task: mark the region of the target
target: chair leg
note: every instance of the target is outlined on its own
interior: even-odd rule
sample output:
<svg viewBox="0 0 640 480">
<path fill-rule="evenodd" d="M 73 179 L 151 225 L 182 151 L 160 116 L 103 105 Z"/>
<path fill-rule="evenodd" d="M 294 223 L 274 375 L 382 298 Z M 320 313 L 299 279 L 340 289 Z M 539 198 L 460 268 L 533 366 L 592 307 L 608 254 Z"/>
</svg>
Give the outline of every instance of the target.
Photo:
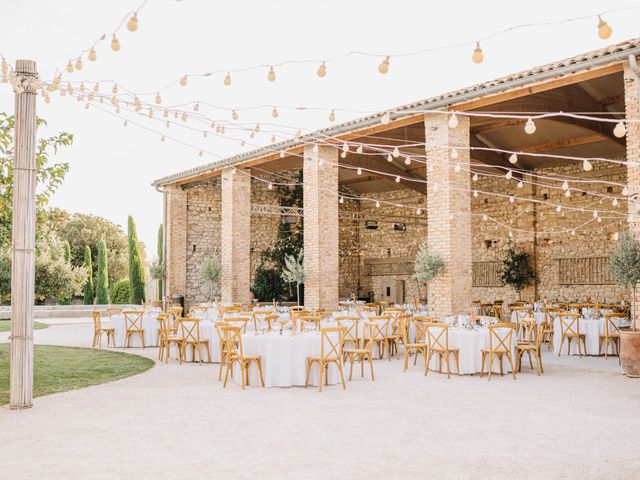
<svg viewBox="0 0 640 480">
<path fill-rule="evenodd" d="M 343 388 L 343 390 L 346 390 L 346 387 L 343 374 L 342 365 L 338 362 L 336 362 L 340 375 Z M 327 373 L 327 379 L 328 377 L 328 371 Z"/>
<path fill-rule="evenodd" d="M 447 374 L 449 380 L 450 378 L 450 351 L 448 351 L 447 350 L 445 360 L 446 360 Z"/>
<path fill-rule="evenodd" d="M 229 361 L 227 361 L 226 365 L 225 376 L 224 381 L 223 388 L 226 388 L 230 367 Z"/>
<path fill-rule="evenodd" d="M 259 372 L 259 375 L 262 387 L 265 387 L 264 378 L 263 380 L 262 365 L 261 358 L 258 358 L 257 360 L 257 364 Z"/>
<path fill-rule="evenodd" d="M 372 356 L 371 354 L 367 354 L 369 359 L 370 368 L 371 376 L 372 381 L 375 381 L 374 374 L 373 364 L 372 360 Z"/>
<path fill-rule="evenodd" d="M 501 354 L 499 354 L 498 357 L 499 358 L 500 374 L 501 378 L 503 375 L 503 355 Z"/>
<path fill-rule="evenodd" d="M 209 342 L 207 341 L 206 345 L 205 343 L 207 353 L 208 363 L 211 363 L 211 355 Z"/>
<path fill-rule="evenodd" d="M 310 370 L 310 362 L 308 359 L 307 362 L 306 376 L 305 383 L 305 388 L 307 388 L 308 387 Z"/>
<path fill-rule="evenodd" d="M 319 367 L 319 392 L 322 392 L 323 386 L 323 376 L 325 372 L 324 365 L 320 362 L 318 363 Z"/>
<path fill-rule="evenodd" d="M 456 362 L 456 368 L 458 376 L 460 375 L 459 357 L 459 351 L 455 351 L 454 353 Z"/>
<path fill-rule="evenodd" d="M 353 354 L 349 354 L 350 373 L 349 374 L 349 381 L 352 381 L 353 366 L 354 362 Z"/>
<path fill-rule="evenodd" d="M 490 381 L 492 373 L 493 356 L 493 352 L 491 351 L 490 350 L 489 357 L 488 376 L 488 381 Z"/>
<path fill-rule="evenodd" d="M 565 335 L 561 336 L 561 341 L 557 355 L 559 357 L 561 355 L 562 349 L 564 342 L 565 338 L 564 336 Z"/>
<path fill-rule="evenodd" d="M 485 352 L 481 352 L 481 368 L 480 377 L 482 378 L 484 373 L 484 369 L 486 356 Z"/>
<path fill-rule="evenodd" d="M 364 356 L 363 354 L 359 354 L 359 359 L 361 371 L 361 378 L 365 377 L 364 376 Z"/>
<path fill-rule="evenodd" d="M 403 365 L 404 369 L 403 371 L 406 371 L 408 367 L 408 361 L 409 351 L 407 347 L 405 345 L 404 356 L 404 361 Z M 415 358 L 414 360 L 414 366 L 415 364 Z"/>
<path fill-rule="evenodd" d="M 516 375 L 512 360 L 510 352 L 509 354 L 508 352 L 507 357 L 511 370 L 514 381 L 516 379 Z"/>
</svg>

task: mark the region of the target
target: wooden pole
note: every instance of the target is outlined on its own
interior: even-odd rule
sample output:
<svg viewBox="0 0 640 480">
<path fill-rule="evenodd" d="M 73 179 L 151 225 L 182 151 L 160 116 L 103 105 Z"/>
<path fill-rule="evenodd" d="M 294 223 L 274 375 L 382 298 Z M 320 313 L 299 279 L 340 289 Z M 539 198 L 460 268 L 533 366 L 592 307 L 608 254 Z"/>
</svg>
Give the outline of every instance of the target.
<svg viewBox="0 0 640 480">
<path fill-rule="evenodd" d="M 15 151 L 13 191 L 12 247 L 11 322 L 10 385 L 10 408 L 17 409 L 32 407 L 33 371 L 33 313 L 35 282 L 35 226 L 36 182 L 36 94 L 29 81 L 37 78 L 36 62 L 29 60 L 17 60 L 15 69 L 16 79 L 14 140 L 15 144 Z"/>
</svg>

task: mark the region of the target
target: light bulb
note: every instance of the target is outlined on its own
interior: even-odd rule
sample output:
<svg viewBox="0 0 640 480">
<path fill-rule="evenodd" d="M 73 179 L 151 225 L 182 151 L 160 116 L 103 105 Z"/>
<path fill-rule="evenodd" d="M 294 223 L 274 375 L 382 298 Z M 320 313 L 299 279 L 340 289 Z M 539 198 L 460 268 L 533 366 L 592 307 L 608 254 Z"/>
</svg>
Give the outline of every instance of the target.
<svg viewBox="0 0 640 480">
<path fill-rule="evenodd" d="M 341 152 L 340 157 L 344 159 L 345 158 L 347 157 L 347 152 Z"/>
<path fill-rule="evenodd" d="M 260 124 L 258 123 L 257 122 L 255 127 L 254 130 L 255 133 L 259 133 L 260 131 Z"/>
<path fill-rule="evenodd" d="M 379 64 L 378 69 L 379 73 L 384 74 L 388 73 L 389 69 L 389 56 L 388 56 Z"/>
<path fill-rule="evenodd" d="M 476 198 L 478 197 L 478 192 L 479 191 L 475 190 L 473 192 L 473 197 Z M 437 184 L 436 185 L 437 187 Z"/>
<path fill-rule="evenodd" d="M 225 77 L 224 78 L 223 82 L 225 86 L 230 86 L 232 81 L 230 73 L 227 73 Z"/>
<path fill-rule="evenodd" d="M 85 91 L 85 87 L 83 82 L 82 81 L 79 88 L 81 92 L 84 92 Z"/>
<path fill-rule="evenodd" d="M 187 76 L 188 75 L 184 75 L 179 81 L 180 86 L 186 86 L 188 81 Z"/>
<path fill-rule="evenodd" d="M 270 182 L 268 185 L 268 189 L 271 190 L 273 190 L 273 184 Z"/>
<path fill-rule="evenodd" d="M 393 158 L 391 154 L 388 154 L 387 156 L 387 160 L 388 162 L 392 162 L 393 160 Z"/>
<path fill-rule="evenodd" d="M 411 163 L 411 158 L 408 156 L 406 156 L 404 161 L 405 165 L 410 165 Z"/>
<path fill-rule="evenodd" d="M 567 191 L 569 189 L 569 185 L 567 181 L 565 180 L 562 184 L 562 190 Z"/>
<path fill-rule="evenodd" d="M 394 149 L 392 154 L 394 158 L 395 158 L 399 157 L 400 154 L 399 149 L 396 145 L 396 147 Z"/>
<path fill-rule="evenodd" d="M 459 126 L 459 122 L 458 120 L 455 112 L 450 115 L 448 123 L 449 128 L 453 128 L 451 129 L 457 128 L 458 124 Z"/>
<path fill-rule="evenodd" d="M 196 102 L 193 107 L 193 111 L 197 112 L 198 110 L 199 112 L 199 102 Z"/>
<path fill-rule="evenodd" d="M 182 113 L 181 117 L 180 117 L 183 122 L 186 122 L 187 121 L 187 117 L 186 113 Z"/>
<path fill-rule="evenodd" d="M 358 168 L 356 172 L 357 174 L 358 175 L 362 175 L 362 168 Z"/>
<path fill-rule="evenodd" d="M 277 118 L 279 115 L 277 108 L 274 105 L 272 112 L 272 116 L 273 118 Z"/>
<path fill-rule="evenodd" d="M 149 108 L 148 113 L 148 118 L 152 118 L 153 116 L 153 109 L 151 108 Z"/>
<path fill-rule="evenodd" d="M 166 118 L 168 117 L 169 113 L 168 109 L 165 109 L 163 112 L 163 117 Z"/>
<path fill-rule="evenodd" d="M 521 187 L 522 189 L 524 185 L 523 181 L 519 181 L 517 185 L 517 188 L 521 189 Z"/>
<path fill-rule="evenodd" d="M 400 183 L 401 180 L 399 176 L 396 176 L 395 178 L 395 182 L 398 183 Z"/>
<path fill-rule="evenodd" d="M 198 154 L 199 157 L 202 157 L 203 155 L 203 150 L 200 150 Z"/>
<path fill-rule="evenodd" d="M 137 13 L 134 13 L 130 18 L 128 22 L 127 23 L 127 29 L 131 32 L 135 32 L 138 28 L 138 22 Z"/>
<path fill-rule="evenodd" d="M 113 94 L 117 94 L 118 93 L 118 89 L 117 84 L 114 84 L 113 88 L 112 86 L 112 92 Z"/>
<path fill-rule="evenodd" d="M 69 61 L 66 67 L 66 71 L 69 73 L 72 73 L 73 71 L 73 66 L 71 62 L 72 61 Z"/>
<path fill-rule="evenodd" d="M 509 158 L 509 162 L 512 164 L 516 164 L 518 160 L 517 154 L 516 153 L 512 153 Z"/>
<path fill-rule="evenodd" d="M 80 57 L 76 60 L 75 65 L 75 69 L 78 70 L 82 70 L 83 66 L 83 63 Z"/>
<path fill-rule="evenodd" d="M 629 191 L 627 186 L 623 187 L 623 189 L 621 193 L 623 196 L 627 196 L 629 195 Z"/>
<path fill-rule="evenodd" d="M 482 63 L 484 59 L 484 55 L 479 42 L 476 42 L 476 46 L 473 53 L 472 58 L 473 62 L 477 64 L 478 64 Z"/>
<path fill-rule="evenodd" d="M 276 80 L 276 75 L 273 66 L 271 66 L 268 73 L 267 77 L 268 81 L 272 82 Z"/>
<path fill-rule="evenodd" d="M 165 137 L 163 134 L 160 139 L 162 143 L 163 142 L 165 141 Z"/>
<path fill-rule="evenodd" d="M 528 118 L 528 119 L 525 125 L 524 130 L 527 134 L 531 134 L 535 133 L 536 129 L 536 126 L 532 118 Z"/>
<path fill-rule="evenodd" d="M 237 112 L 234 109 L 232 112 L 232 119 L 234 120 L 238 120 L 239 116 Z"/>
<path fill-rule="evenodd" d="M 616 125 L 613 131 L 614 135 L 618 138 L 621 138 L 625 136 L 626 132 L 626 130 L 625 125 L 623 121 L 619 121 Z"/>
<path fill-rule="evenodd" d="M 123 126 L 126 127 L 128 126 L 128 122 L 126 119 L 123 123 Z"/>
<path fill-rule="evenodd" d="M 598 212 L 599 211 L 595 210 L 593 212 L 593 218 L 598 218 Z"/>
<path fill-rule="evenodd" d="M 159 93 L 158 92 L 155 98 L 155 102 L 156 104 L 160 104 L 162 100 L 161 101 L 161 97 Z"/>
<path fill-rule="evenodd" d="M 564 193 L 565 197 L 569 197 L 571 196 L 571 192 L 570 190 L 566 190 L 565 195 Z"/>
<path fill-rule="evenodd" d="M 598 35 L 600 39 L 605 40 L 609 38 L 612 34 L 612 29 L 608 23 L 599 15 L 598 18 L 598 26 L 597 24 L 598 31 Z"/>
<path fill-rule="evenodd" d="M 515 197 L 511 195 L 509 197 L 509 201 L 510 203 L 514 203 L 515 201 Z"/>
<path fill-rule="evenodd" d="M 114 33 L 112 38 L 111 45 L 111 49 L 114 51 L 119 51 L 121 48 L 121 46 L 119 41 L 115 34 Z"/>
<path fill-rule="evenodd" d="M 342 197 L 339 198 L 339 203 L 342 204 L 344 203 L 344 198 Z"/>
<path fill-rule="evenodd" d="M 336 118 L 335 111 L 332 109 L 328 117 L 328 118 L 330 122 L 334 122 Z"/>
<path fill-rule="evenodd" d="M 390 121 L 390 114 L 389 112 L 385 112 L 381 117 L 381 124 L 385 125 L 389 123 Z"/>
<path fill-rule="evenodd" d="M 591 171 L 593 168 L 592 164 L 588 161 L 590 160 L 585 159 L 582 166 L 584 171 Z"/>
<path fill-rule="evenodd" d="M 574 236 L 576 235 L 576 230 L 574 229 L 571 230 L 571 235 Z"/>
<path fill-rule="evenodd" d="M 461 164 L 457 163 L 454 168 L 454 171 L 457 173 L 459 173 L 461 169 L 460 165 Z"/>
<path fill-rule="evenodd" d="M 508 170 L 505 176 L 506 179 L 508 180 L 512 178 L 512 171 L 510 170 Z"/>
<path fill-rule="evenodd" d="M 346 153 L 347 152 L 349 152 L 349 145 L 345 142 L 342 147 L 342 151 Z"/>
<path fill-rule="evenodd" d="M 618 202 L 617 198 L 614 198 L 612 202 L 612 204 L 615 208 L 616 207 L 619 205 L 619 200 Z"/>
<path fill-rule="evenodd" d="M 96 61 L 97 57 L 97 54 L 94 48 L 91 48 L 88 54 L 88 59 L 91 61 Z"/>
<path fill-rule="evenodd" d="M 478 174 L 476 173 L 475 172 L 472 178 L 472 181 L 476 182 L 477 180 L 478 182 Z"/>
<path fill-rule="evenodd" d="M 363 146 L 361 145 L 359 145 L 356 150 L 356 151 L 358 154 L 362 154 L 363 152 Z"/>
<path fill-rule="evenodd" d="M 326 73 L 326 67 L 325 62 L 321 62 L 323 63 L 318 67 L 316 74 L 317 72 L 318 77 L 322 78 L 325 77 Z"/>
<path fill-rule="evenodd" d="M 509 238 L 512 238 L 513 236 L 513 234 L 511 230 L 509 230 L 508 234 Z"/>
<path fill-rule="evenodd" d="M 378 201 L 377 200 L 375 205 L 378 209 L 380 206 L 380 202 Z"/>
<path fill-rule="evenodd" d="M 560 204 L 558 204 L 555 209 L 556 212 L 560 213 L 562 208 Z"/>
<path fill-rule="evenodd" d="M 486 221 L 488 220 L 488 216 L 487 214 L 483 214 L 482 219 L 484 220 L 482 221 Z"/>
<path fill-rule="evenodd" d="M 451 151 L 451 158 L 456 159 L 459 157 L 459 153 L 457 149 L 455 148 L 454 147 Z"/>
<path fill-rule="evenodd" d="M 416 208 L 416 213 L 417 215 L 421 215 L 422 213 L 422 211 L 419 207 L 417 210 Z"/>
</svg>

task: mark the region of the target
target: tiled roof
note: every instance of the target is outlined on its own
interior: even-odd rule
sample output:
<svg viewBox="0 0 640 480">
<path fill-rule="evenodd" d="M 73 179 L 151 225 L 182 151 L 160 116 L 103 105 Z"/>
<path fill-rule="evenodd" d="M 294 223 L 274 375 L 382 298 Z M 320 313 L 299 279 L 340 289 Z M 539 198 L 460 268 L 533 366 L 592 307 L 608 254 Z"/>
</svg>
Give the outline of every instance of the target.
<svg viewBox="0 0 640 480">
<path fill-rule="evenodd" d="M 391 109 L 393 119 L 405 116 L 413 110 L 440 108 L 513 88 L 517 84 L 533 83 L 547 77 L 582 71 L 610 62 L 621 61 L 630 54 L 636 55 L 640 54 L 640 38 L 636 38 L 551 63 L 443 94 L 407 104 Z M 161 178 L 153 182 L 154 186 L 165 185 L 189 178 L 228 165 L 257 158 L 285 149 L 301 145 L 315 138 L 337 135 L 364 128 L 378 121 L 385 111 L 362 117 L 304 135 L 300 140 L 287 140 L 249 151 Z"/>
</svg>

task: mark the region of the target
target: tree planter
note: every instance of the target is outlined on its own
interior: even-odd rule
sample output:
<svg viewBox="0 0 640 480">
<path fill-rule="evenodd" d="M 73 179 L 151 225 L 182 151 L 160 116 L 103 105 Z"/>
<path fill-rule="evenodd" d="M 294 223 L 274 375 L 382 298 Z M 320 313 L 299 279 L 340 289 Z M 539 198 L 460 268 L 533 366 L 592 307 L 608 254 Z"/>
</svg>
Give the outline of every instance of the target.
<svg viewBox="0 0 640 480">
<path fill-rule="evenodd" d="M 640 378 L 640 331 L 620 331 L 620 360 L 623 371 L 628 377 Z"/>
</svg>

